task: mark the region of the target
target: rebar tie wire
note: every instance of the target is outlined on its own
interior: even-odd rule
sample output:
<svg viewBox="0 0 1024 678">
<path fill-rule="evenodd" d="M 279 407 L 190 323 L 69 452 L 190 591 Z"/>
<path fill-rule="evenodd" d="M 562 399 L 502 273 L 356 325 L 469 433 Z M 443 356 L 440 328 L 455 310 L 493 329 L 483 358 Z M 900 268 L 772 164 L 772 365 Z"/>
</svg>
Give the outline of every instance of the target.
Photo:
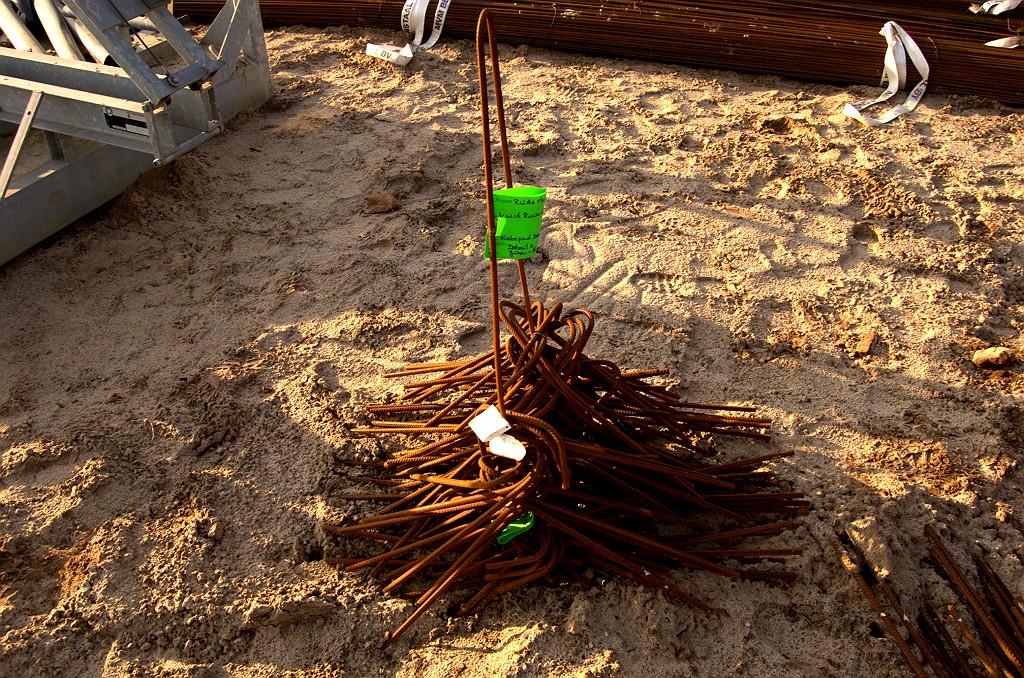
<svg viewBox="0 0 1024 678">
<path fill-rule="evenodd" d="M 751 406 L 687 403 L 663 386 L 644 381 L 667 373 L 663 370 L 625 371 L 609 361 L 591 359 L 583 352 L 594 326 L 594 314 L 582 308 L 564 313 L 561 303 L 548 308 L 530 299 L 524 263 L 517 261 L 524 306 L 500 300 L 493 191 L 494 176 L 487 61 L 488 52 L 505 186 L 513 186 L 504 114 L 494 10 L 486 9 L 478 16 L 476 45 L 479 76 L 493 344 L 489 353 L 468 359 L 412 366 L 386 376 L 412 378 L 400 404 L 368 407 L 378 419 L 352 433 L 434 438 L 376 464 L 386 506 L 350 525 L 323 525 L 325 532 L 384 545 L 387 550 L 371 557 L 325 559 L 351 572 L 366 568 L 383 583 L 383 590 L 415 599 L 415 609 L 387 640 L 395 641 L 442 596 L 466 588 L 478 590 L 464 601 L 459 613 L 473 613 L 499 594 L 538 581 L 589 585 L 583 571 L 593 566 L 658 589 L 710 613 L 712 608 L 672 582 L 672 572 L 683 565 L 735 578 L 786 580 L 796 577 L 793 572 L 739 567 L 751 563 L 774 563 L 802 552 L 792 548 L 743 548 L 738 541 L 776 536 L 796 525 L 769 516 L 805 514 L 809 506 L 801 494 L 777 489 L 774 476 L 761 466 L 792 454 L 787 450 L 717 465 L 706 463 L 701 438 L 716 433 L 765 440 L 771 421 L 753 416 Z M 469 420 L 492 404 L 498 408 L 529 453 L 520 463 L 496 456 L 469 430 Z M 535 514 L 533 528 L 502 545 L 495 539 L 508 524 L 527 511 Z M 358 501 L 370 496 L 361 489 Z M 509 332 L 502 342 L 501 326 Z"/>
</svg>

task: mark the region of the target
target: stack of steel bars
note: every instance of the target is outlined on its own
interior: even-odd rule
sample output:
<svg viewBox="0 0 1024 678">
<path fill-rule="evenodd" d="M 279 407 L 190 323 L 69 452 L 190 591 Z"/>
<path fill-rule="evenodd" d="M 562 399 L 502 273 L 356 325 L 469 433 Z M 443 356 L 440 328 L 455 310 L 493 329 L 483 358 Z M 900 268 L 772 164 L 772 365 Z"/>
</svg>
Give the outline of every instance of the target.
<svg viewBox="0 0 1024 678">
<path fill-rule="evenodd" d="M 1021 27 L 1024 6 L 995 17 L 970 13 L 966 0 L 909 0 L 897 3 L 879 0 L 817 0 L 797 2 L 758 0 L 677 3 L 664 0 L 574 0 L 551 2 L 512 0 L 452 0 L 445 25 L 445 35 L 464 36 L 471 34 L 482 9 L 488 6 L 502 11 L 500 40 L 610 56 L 646 59 L 710 68 L 772 74 L 819 82 L 878 85 L 886 44 L 878 32 L 886 21 L 897 21 L 920 45 L 931 67 L 930 91 L 971 94 L 1011 103 L 1024 103 L 1024 80 L 1021 76 L 1022 50 L 985 47 L 985 42 L 1010 36 Z M 399 30 L 403 0 L 261 0 L 264 21 L 269 24 L 289 24 L 372 26 Z M 176 0 L 175 10 L 199 19 L 211 18 L 222 0 Z M 917 83 L 916 74 L 910 73 L 911 86 Z"/>
</svg>

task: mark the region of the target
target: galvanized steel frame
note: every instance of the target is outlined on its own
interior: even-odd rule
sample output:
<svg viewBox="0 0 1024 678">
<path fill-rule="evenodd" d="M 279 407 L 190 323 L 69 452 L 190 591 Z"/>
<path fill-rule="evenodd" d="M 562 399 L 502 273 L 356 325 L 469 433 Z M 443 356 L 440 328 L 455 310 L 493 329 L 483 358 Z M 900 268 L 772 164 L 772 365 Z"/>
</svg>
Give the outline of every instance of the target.
<svg viewBox="0 0 1024 678">
<path fill-rule="evenodd" d="M 166 10 L 164 2 L 148 4 L 135 0 L 68 0 L 83 20 L 124 68 L 0 48 L 0 120 L 19 127 L 0 174 L 0 265 L 119 194 L 150 167 L 165 164 L 223 130 L 223 123 L 243 111 L 254 109 L 271 97 L 269 69 L 258 0 L 229 0 L 201 40 L 195 41 Z M 156 73 L 119 33 L 113 19 L 119 15 L 131 18 L 144 16 L 159 28 L 164 40 L 150 47 L 148 57 L 174 52 L 191 64 L 173 73 Z M 13 171 L 29 128 L 45 131 L 52 159 L 41 168 L 14 178 Z M 68 137 L 89 142 L 72 144 Z"/>
</svg>

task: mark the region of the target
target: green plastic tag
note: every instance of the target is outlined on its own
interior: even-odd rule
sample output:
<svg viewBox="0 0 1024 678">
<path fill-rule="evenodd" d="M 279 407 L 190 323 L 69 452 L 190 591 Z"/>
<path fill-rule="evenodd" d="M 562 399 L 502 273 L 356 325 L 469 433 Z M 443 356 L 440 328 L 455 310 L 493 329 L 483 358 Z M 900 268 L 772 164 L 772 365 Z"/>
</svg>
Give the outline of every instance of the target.
<svg viewBox="0 0 1024 678">
<path fill-rule="evenodd" d="M 497 542 L 502 545 L 507 544 L 510 540 L 523 533 L 531 529 L 534 523 L 534 516 L 532 512 L 528 512 L 510 522 L 501 532 L 497 538 Z"/>
<path fill-rule="evenodd" d="M 546 189 L 528 186 L 493 191 L 494 202 L 496 251 L 498 259 L 526 259 L 535 256 L 538 243 L 546 194 Z M 489 243 L 485 242 L 485 257 L 490 257 Z"/>
</svg>

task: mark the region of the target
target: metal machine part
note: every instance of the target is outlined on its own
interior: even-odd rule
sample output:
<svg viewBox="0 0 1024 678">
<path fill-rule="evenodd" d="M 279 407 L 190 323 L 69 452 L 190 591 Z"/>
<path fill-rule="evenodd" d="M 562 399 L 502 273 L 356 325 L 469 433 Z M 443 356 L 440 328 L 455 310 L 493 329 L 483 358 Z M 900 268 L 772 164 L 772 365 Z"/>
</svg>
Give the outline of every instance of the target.
<svg viewBox="0 0 1024 678">
<path fill-rule="evenodd" d="M 228 0 L 203 37 L 197 41 L 169 12 L 166 0 L 39 0 L 34 1 L 35 12 L 57 56 L 50 55 L 5 0 L 0 0 L 0 29 L 19 49 L 0 48 L 0 135 L 15 126 L 0 176 L 0 265 L 120 193 L 149 167 L 164 165 L 222 130 L 225 122 L 241 112 L 258 107 L 271 96 L 269 70 L 258 0 Z M 32 129 L 44 133 L 49 161 L 16 177 L 14 171 Z M 89 53 L 96 62 L 73 59 L 76 54 Z"/>
</svg>

